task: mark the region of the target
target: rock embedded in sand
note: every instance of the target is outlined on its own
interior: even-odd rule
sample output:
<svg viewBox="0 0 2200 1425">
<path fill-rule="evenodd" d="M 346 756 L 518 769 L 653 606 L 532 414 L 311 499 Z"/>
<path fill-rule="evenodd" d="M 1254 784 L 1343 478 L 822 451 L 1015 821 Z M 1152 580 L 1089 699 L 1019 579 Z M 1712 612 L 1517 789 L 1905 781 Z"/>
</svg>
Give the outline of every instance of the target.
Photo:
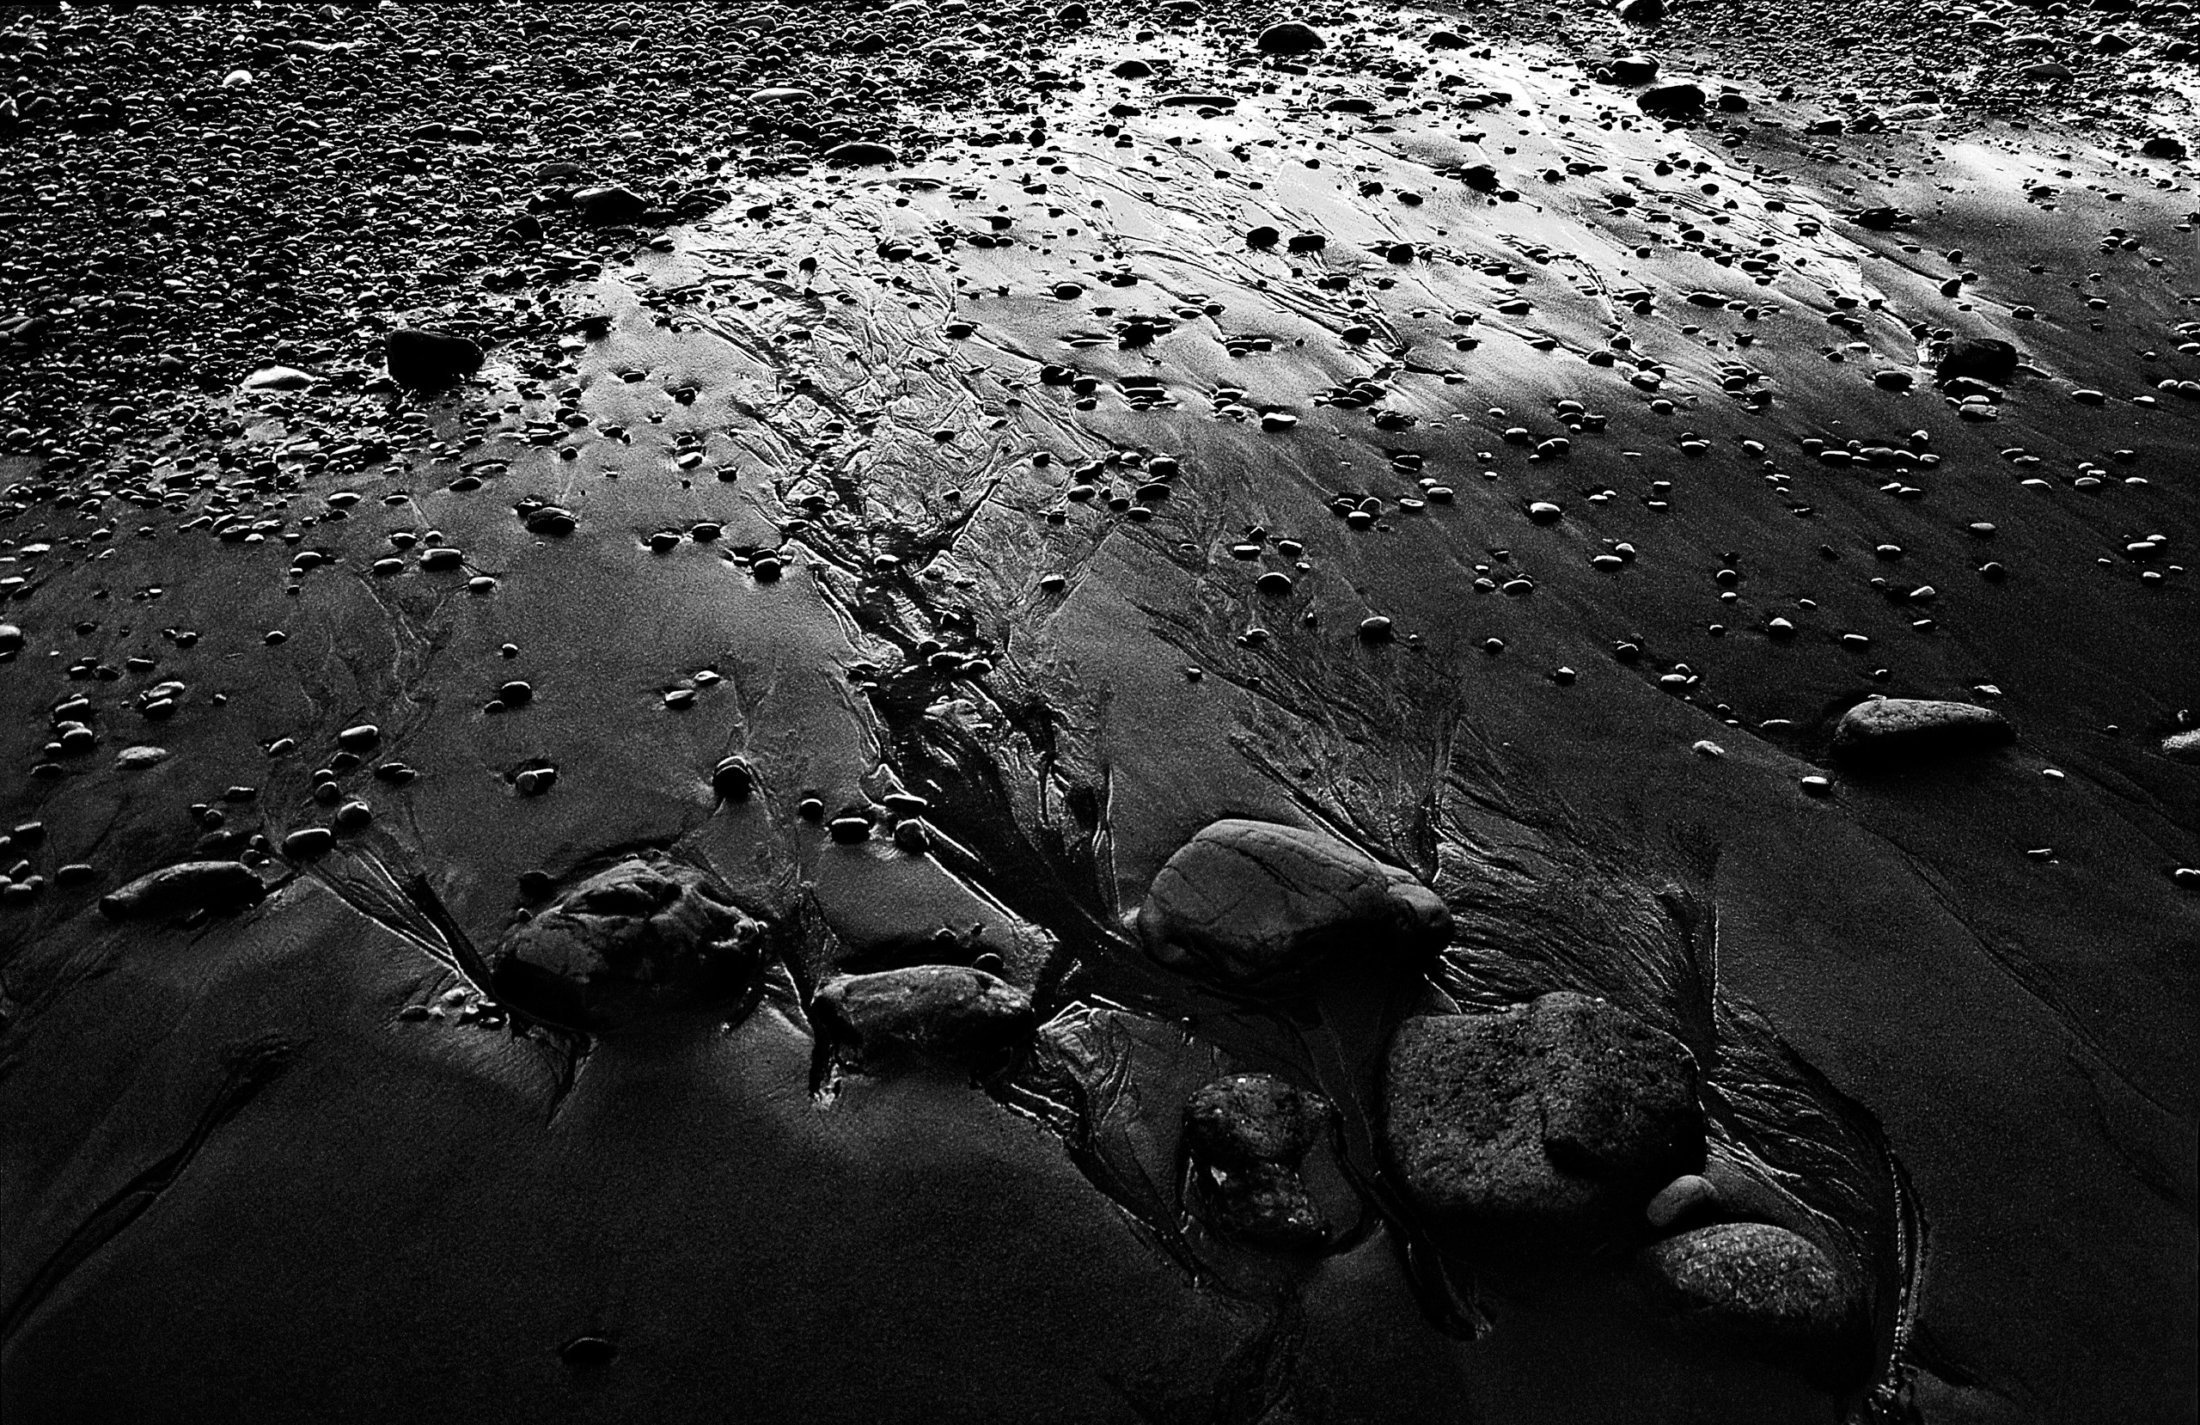
<svg viewBox="0 0 2200 1425">
<path fill-rule="evenodd" d="M 1945 382 L 1967 378 L 1998 386 L 2004 384 L 2016 373 L 2019 353 L 2012 343 L 1992 338 L 1964 338 L 1955 342 L 1936 364 L 1936 381 Z"/>
<path fill-rule="evenodd" d="M 868 1072 L 931 1064 L 983 1071 L 1004 1062 L 1037 1028 L 1029 994 L 991 973 L 965 965 L 927 964 L 869 974 L 838 976 L 819 987 L 814 1007 L 822 1036 L 843 1046 L 859 1069 Z"/>
<path fill-rule="evenodd" d="M 1854 1383 L 1869 1370 L 1872 1354 L 1868 1316 L 1859 1293 L 1826 1253 L 1812 1241 L 1788 1229 L 1760 1222 L 1730 1222 L 1700 1228 L 1653 1243 L 1638 1259 L 1653 1300 L 1685 1331 L 1735 1351 L 1782 1365 L 1827 1383 Z"/>
<path fill-rule="evenodd" d="M 385 341 L 385 360 L 390 377 L 401 385 L 416 389 L 431 390 L 444 388 L 481 369 L 484 354 L 478 344 L 465 336 L 415 328 L 406 328 L 390 332 Z"/>
<path fill-rule="evenodd" d="M 1299 1174 L 1299 1164 L 1326 1131 L 1334 1112 L 1327 1100 L 1268 1074 L 1241 1074 L 1209 1082 L 1192 1095 L 1185 1108 L 1185 1137 L 1200 1203 L 1210 1224 L 1219 1232 L 1263 1245 L 1287 1248 L 1316 1247 L 1327 1239 L 1327 1224 Z"/>
<path fill-rule="evenodd" d="M 896 150 L 884 144 L 866 141 L 849 141 L 837 145 L 825 151 L 821 159 L 829 165 L 841 167 L 860 167 L 898 164 L 900 159 Z"/>
<path fill-rule="evenodd" d="M 1680 118 L 1700 113 L 1707 103 L 1707 96 L 1701 87 L 1692 83 L 1678 83 L 1658 86 L 1646 91 L 1637 98 L 1638 108 L 1647 115 L 1658 117 Z"/>
<path fill-rule="evenodd" d="M 1850 764 L 1886 766 L 1920 762 L 1990 750 L 2015 741 L 2015 732 L 1999 711 L 1971 704 L 1936 700 L 1876 698 L 1853 706 L 1838 722 L 1832 744 L 1835 755 Z"/>
<path fill-rule="evenodd" d="M 767 928 L 741 911 L 715 882 L 698 869 L 655 855 L 630 857 L 583 880 L 567 894 L 509 932 L 488 956 L 492 995 L 529 1015 L 574 1029 L 595 1032 L 623 1030 L 660 1014 L 715 1005 L 737 999 L 757 982 Z"/>
<path fill-rule="evenodd" d="M 1410 1018 L 1388 1048 L 1384 1095 L 1384 1144 L 1411 1200 L 1441 1227 L 1489 1247 L 1596 1245 L 1635 1227 L 1658 1189 L 1703 1165 L 1704 1135 L 1694 1060 L 1679 1041 L 1603 1000 L 1572 992 L 1555 992 L 1505 1012 Z"/>
<path fill-rule="evenodd" d="M 1327 43 L 1324 37 L 1310 25 L 1302 21 L 1288 20 L 1270 25 L 1260 33 L 1256 41 L 1256 48 L 1260 53 L 1273 56 L 1293 57 L 1317 52 L 1325 48 Z"/>
<path fill-rule="evenodd" d="M 221 913 L 239 910 L 259 902 L 267 890 L 252 868 L 238 861 L 205 860 L 181 863 L 146 874 L 102 898 L 99 909 L 108 917 L 117 920 L 178 918 L 197 912 Z"/>
<path fill-rule="evenodd" d="M 1721 1204 L 1717 1187 L 1707 1178 L 1698 1174 L 1684 1174 L 1665 1186 L 1652 1198 L 1645 1211 L 1645 1216 L 1653 1227 L 1664 1230 L 1693 1215 L 1714 1210 Z"/>
<path fill-rule="evenodd" d="M 2162 753 L 2176 761 L 2200 764 L 2200 729 L 2176 734 L 2165 738 L 2161 745 Z"/>
<path fill-rule="evenodd" d="M 1431 953 L 1449 940 L 1452 918 L 1440 898 L 1402 869 L 1382 865 L 1353 846 L 1319 833 L 1260 821 L 1233 819 L 1212 823 L 1176 852 L 1156 876 L 1134 920 L 1139 935 L 1156 959 L 1233 983 L 1258 984 L 1300 976 L 1342 956 L 1409 958 Z"/>
</svg>

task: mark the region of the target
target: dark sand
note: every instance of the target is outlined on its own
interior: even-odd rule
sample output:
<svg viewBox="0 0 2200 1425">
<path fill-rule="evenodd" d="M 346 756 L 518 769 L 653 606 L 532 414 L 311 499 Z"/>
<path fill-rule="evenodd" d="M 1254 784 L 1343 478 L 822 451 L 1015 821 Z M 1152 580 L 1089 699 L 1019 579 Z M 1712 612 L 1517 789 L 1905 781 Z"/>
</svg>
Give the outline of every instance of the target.
<svg viewBox="0 0 2200 1425">
<path fill-rule="evenodd" d="M 1301 62 L 1257 58 L 1241 17 L 1123 32 L 1027 16 L 1043 96 L 974 145 L 937 113 L 838 134 L 895 141 L 900 162 L 808 170 L 762 149 L 687 223 L 586 230 L 553 204 L 523 311 L 499 296 L 442 325 L 488 340 L 479 374 L 438 396 L 376 389 L 374 336 L 308 360 L 306 390 L 176 396 L 214 440 L 123 438 L 95 457 L 12 455 L 0 696 L 0 872 L 0 1408 L 14 1421 L 335 1418 L 1230 1421 L 2164 1421 L 2193 1418 L 2200 769 L 2164 753 L 2200 704 L 2188 545 L 2195 536 L 2191 172 L 2017 84 L 1809 136 L 1838 105 L 1780 94 L 1792 35 L 1740 66 L 1729 27 L 1680 9 L 1661 76 L 1748 101 L 1666 125 L 1594 70 L 1641 40 L 1608 17 L 1362 16 Z M 1700 1086 L 1708 1215 L 1577 1242 L 1456 1228 L 1406 1191 L 1385 1144 L 1386 1046 L 1407 1014 L 1490 1013 L 1559 989 L 1600 995 L 1684 1048 Z M 1452 924 L 1433 962 L 1370 919 L 1284 982 L 1232 985 L 1144 944 L 1124 920 L 1195 832 L 1232 816 L 1320 831 L 1434 888 Z M 489 961 L 515 921 L 635 851 L 693 868 L 768 930 L 746 994 L 581 1026 L 485 995 Z M 1642 1248 L 1709 1219 L 1788 1228 L 1839 1275 L 1869 1359 L 1851 1366 L 1699 1329 L 1642 1284 Z M 1268 1073 L 1334 1105 L 1294 1173 L 1327 1234 L 1311 1249 L 1230 1236 L 1183 1141 L 1184 1103 L 1218 1075 Z M 976 965 L 1028 995 L 1036 1025 L 984 1053 L 854 1054 L 814 1013 L 827 979 L 926 964 Z M 2016 734 L 1873 761 L 1834 749 L 1841 714 L 1872 694 L 1990 706 Z M 163 865 L 243 859 L 268 890 L 255 906 L 114 917 L 100 899 Z M 1944 335 L 2011 341 L 2022 364 L 1991 386 L 1935 385 Z M 556 283 L 544 249 L 602 265 Z"/>
</svg>

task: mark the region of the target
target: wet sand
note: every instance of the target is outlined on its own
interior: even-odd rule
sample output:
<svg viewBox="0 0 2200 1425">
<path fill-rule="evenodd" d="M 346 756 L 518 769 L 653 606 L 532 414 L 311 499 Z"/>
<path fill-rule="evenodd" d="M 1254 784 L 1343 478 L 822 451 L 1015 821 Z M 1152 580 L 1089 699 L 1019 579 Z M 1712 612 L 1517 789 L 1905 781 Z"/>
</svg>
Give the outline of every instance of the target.
<svg viewBox="0 0 2200 1425">
<path fill-rule="evenodd" d="M 2 1389 L 11 1418 L 469 1415 L 856 1420 L 2154 1420 L 2190 1416 L 2199 774 L 2163 747 L 2193 723 L 2189 171 L 2071 131 L 1921 116 L 1834 138 L 1770 76 L 1665 68 L 1710 101 L 1668 124 L 1589 59 L 1533 45 L 1432 46 L 1422 18 L 1338 26 L 1296 60 L 1239 51 L 1201 26 L 1063 40 L 1027 133 L 891 161 L 743 177 L 707 217 L 601 237 L 603 270 L 528 299 L 550 350 L 497 344 L 458 390 L 363 391 L 335 365 L 304 391 L 241 393 L 227 459 L 183 444 L 75 478 L 76 511 L 34 505 L 6 527 L 15 651 L 0 673 L 9 834 L 0 1163 Z M 1400 1171 L 1401 1025 L 1499 1015 L 1562 990 L 1591 994 L 1686 1058 L 1708 1204 L 1666 1223 L 1632 1186 L 1618 1225 L 1499 1231 Z M 493 993 L 516 926 L 575 910 L 588 878 L 637 853 L 716 888 L 762 935 L 742 993 L 628 1009 L 603 969 L 568 1000 Z M 1675 1309 L 1659 1252 L 1710 1223 L 1777 1227 L 1840 1283 L 1837 1329 L 1726 1300 Z M 1208 1083 L 1264 1073 L 1331 1105 L 1303 1156 L 1219 1163 L 1185 1137 L 1185 1104 Z M 1342 891 L 1302 868 L 1275 890 L 1187 870 L 1177 939 L 1156 932 L 1163 865 L 1229 818 L 1317 832 Z M 1865 758 L 1835 741 L 1844 713 L 1877 695 L 1992 708 L 2015 736 Z M 971 966 L 1029 1018 L 930 998 L 905 1022 L 821 1018 L 845 980 Z M 100 899 L 180 861 L 243 863 L 265 888 L 245 907 Z M 1303 1193 L 1318 1239 L 1248 1236 L 1231 1172 Z M 1417 947 L 1363 878 L 1370 859 L 1443 904 L 1441 948 Z M 2017 369 L 1968 384 L 1941 360 L 1954 337 L 2011 342 Z M 1647 1092 L 1592 1055 L 1568 1105 Z"/>
</svg>

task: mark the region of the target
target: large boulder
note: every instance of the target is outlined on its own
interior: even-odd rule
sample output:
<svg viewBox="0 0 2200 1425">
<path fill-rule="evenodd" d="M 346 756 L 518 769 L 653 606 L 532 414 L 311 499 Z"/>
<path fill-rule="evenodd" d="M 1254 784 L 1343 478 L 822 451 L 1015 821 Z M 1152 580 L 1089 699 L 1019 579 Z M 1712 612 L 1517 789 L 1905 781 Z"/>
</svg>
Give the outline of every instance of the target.
<svg viewBox="0 0 2200 1425">
<path fill-rule="evenodd" d="M 658 856 L 635 856 L 596 873 L 507 934 L 487 957 L 493 997 L 535 1018 L 591 1033 L 628 1029 L 674 1012 L 721 1005 L 741 998 L 758 984 L 767 927 L 743 913 L 702 870 Z"/>
<path fill-rule="evenodd" d="M 982 1073 L 1003 1063 L 1035 1032 L 1036 1017 L 1026 992 L 987 971 L 959 965 L 926 964 L 869 974 L 839 976 L 820 986 L 814 1007 L 820 1033 L 862 1072 L 885 1072 L 930 1064 Z"/>
<path fill-rule="evenodd" d="M 1990 750 L 2013 742 L 2016 734 L 2004 717 L 1994 710 L 1972 704 L 1936 700 L 1877 698 L 1853 706 L 1836 725 L 1832 746 L 1835 756 L 1854 765 L 1880 767 L 1917 764 Z"/>
<path fill-rule="evenodd" d="M 1651 1244 L 1637 1260 L 1651 1299 L 1682 1331 L 1731 1350 L 1792 1369 L 1831 1386 L 1854 1385 L 1870 1371 L 1873 1350 L 1868 1308 L 1855 1284 L 1815 1242 L 1786 1228 L 1758 1222 L 1726 1222 L 1682 1233 Z"/>
<path fill-rule="evenodd" d="M 2172 759 L 2184 762 L 2200 764 L 2200 729 L 2170 735 L 2161 744 L 2162 753 Z"/>
<path fill-rule="evenodd" d="M 403 386 L 427 390 L 442 389 L 479 370 L 484 362 L 482 348 L 465 336 L 409 327 L 388 333 L 385 345 L 386 365 L 391 378 Z"/>
<path fill-rule="evenodd" d="M 1202 1216 L 1220 1233 L 1265 1246 L 1289 1249 L 1319 1247 L 1328 1237 L 1328 1225 L 1300 1175 L 1299 1164 L 1327 1131 L 1334 1111 L 1326 1099 L 1268 1074 L 1232 1075 L 1203 1085 L 1185 1105 L 1185 1139 Z"/>
<path fill-rule="evenodd" d="M 1205 827 L 1161 868 L 1134 920 L 1138 934 L 1155 958 L 1234 985 L 1249 986 L 1289 981 L 1343 955 L 1407 958 L 1433 953 L 1449 940 L 1452 918 L 1440 898 L 1405 871 L 1379 863 L 1356 848 L 1327 835 L 1277 824 L 1230 818 Z"/>
<path fill-rule="evenodd" d="M 1702 1167 L 1705 1148 L 1695 1064 L 1683 1044 L 1605 1001 L 1573 992 L 1556 992 L 1501 1013 L 1414 1018 L 1402 1025 L 1389 1048 L 1384 1085 L 1384 1145 L 1410 1200 L 1449 1234 L 1485 1248 L 1591 1246 L 1641 1231 L 1647 1205 L 1663 1186 Z"/>
</svg>

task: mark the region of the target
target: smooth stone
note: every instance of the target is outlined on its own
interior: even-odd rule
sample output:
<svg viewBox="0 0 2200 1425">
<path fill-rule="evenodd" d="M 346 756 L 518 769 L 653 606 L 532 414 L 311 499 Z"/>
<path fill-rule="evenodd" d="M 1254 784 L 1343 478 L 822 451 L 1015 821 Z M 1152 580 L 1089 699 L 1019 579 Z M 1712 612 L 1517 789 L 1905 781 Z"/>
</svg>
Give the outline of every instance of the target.
<svg viewBox="0 0 2200 1425">
<path fill-rule="evenodd" d="M 123 749 L 116 757 L 115 764 L 118 769 L 129 771 L 140 771 L 148 769 L 168 759 L 171 754 L 168 749 L 149 745 L 141 745 Z"/>
<path fill-rule="evenodd" d="M 2005 384 L 2015 373 L 2018 362 L 2018 351 L 2012 343 L 1992 338 L 1964 338 L 1955 341 L 1936 366 L 1936 380 L 1942 383 L 1965 377 L 1997 386 Z"/>
<path fill-rule="evenodd" d="M 1161 868 L 1133 922 L 1149 953 L 1165 963 L 1242 985 L 1284 980 L 1308 973 L 1341 956 L 1411 959 L 1432 953 L 1450 939 L 1452 917 L 1440 898 L 1402 869 L 1382 865 L 1357 848 L 1318 832 L 1252 820 L 1227 819 L 1203 828 Z"/>
<path fill-rule="evenodd" d="M 1721 1200 L 1717 1187 L 1706 1177 L 1695 1174 L 1686 1174 L 1674 1180 L 1656 1194 L 1647 1206 L 1646 1217 L 1652 1226 L 1661 1230 L 1667 1229 L 1687 1216 L 1716 1208 Z"/>
<path fill-rule="evenodd" d="M 481 346 L 465 336 L 407 327 L 389 333 L 385 341 L 385 360 L 390 377 L 401 385 L 423 390 L 444 388 L 479 370 L 484 362 Z"/>
<path fill-rule="evenodd" d="M 825 163 L 835 166 L 854 167 L 898 164 L 901 160 L 896 150 L 884 144 L 865 141 L 851 141 L 839 144 L 825 151 L 822 158 Z"/>
<path fill-rule="evenodd" d="M 1287 20 L 1270 25 L 1257 36 L 1256 48 L 1261 54 L 1290 57 L 1313 53 L 1326 48 L 1326 39 L 1311 26 L 1301 21 Z"/>
<path fill-rule="evenodd" d="M 1694 1058 L 1679 1041 L 1603 1000 L 1561 990 L 1505 1012 L 1409 1018 L 1391 1042 L 1385 1072 L 1383 1142 L 1411 1201 L 1439 1226 L 1488 1248 L 1596 1246 L 1638 1228 L 1645 1205 L 1665 1185 L 1702 1167 L 1705 1145 Z"/>
<path fill-rule="evenodd" d="M 100 911 L 111 919 L 172 919 L 198 911 L 221 913 L 241 909 L 259 902 L 267 890 L 252 868 L 234 860 L 208 860 L 179 863 L 142 876 L 101 899 Z"/>
<path fill-rule="evenodd" d="M 872 1072 L 932 1063 L 980 1072 L 1005 1062 L 1037 1029 L 1030 995 L 1000 977 L 969 966 L 931 964 L 829 979 L 818 991 L 814 1001 L 821 1036 L 843 1048 L 859 1070 Z"/>
<path fill-rule="evenodd" d="M 308 372 L 284 365 L 274 364 L 259 368 L 247 375 L 239 385 L 245 390 L 284 391 L 302 390 L 317 384 L 319 378 Z"/>
<path fill-rule="evenodd" d="M 1886 765 L 1930 761 L 1943 757 L 1971 754 L 2007 745 L 2015 740 L 2015 733 L 2003 715 L 1989 708 L 1951 701 L 1883 698 L 1863 702 L 1850 709 L 1836 725 L 1832 746 L 1836 756 L 1852 763 Z"/>
</svg>

